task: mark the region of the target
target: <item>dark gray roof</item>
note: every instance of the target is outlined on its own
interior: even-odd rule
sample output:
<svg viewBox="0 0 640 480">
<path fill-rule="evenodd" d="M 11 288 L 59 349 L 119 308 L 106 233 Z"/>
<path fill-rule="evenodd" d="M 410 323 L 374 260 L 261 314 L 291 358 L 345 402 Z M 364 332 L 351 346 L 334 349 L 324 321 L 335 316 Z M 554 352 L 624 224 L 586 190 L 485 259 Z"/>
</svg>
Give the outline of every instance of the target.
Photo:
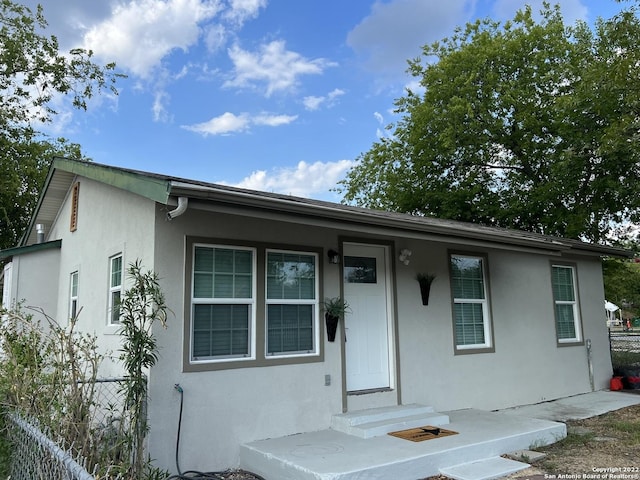
<svg viewBox="0 0 640 480">
<path fill-rule="evenodd" d="M 273 193 L 245 189 L 89 162 L 56 158 L 53 163 L 41 198 L 29 229 L 21 244 L 33 243 L 34 237 L 33 231 L 37 223 L 51 224 L 75 176 L 85 176 L 140 195 L 165 205 L 175 205 L 176 197 L 187 197 L 194 200 L 222 205 L 288 214 L 310 218 L 321 218 L 345 224 L 363 224 L 393 229 L 399 233 L 403 231 L 479 240 L 501 244 L 517 245 L 555 251 L 572 251 L 576 253 L 630 257 L 632 253 L 620 248 L 510 229 L 491 227 L 471 223 L 362 208 L 354 206 Z"/>
</svg>

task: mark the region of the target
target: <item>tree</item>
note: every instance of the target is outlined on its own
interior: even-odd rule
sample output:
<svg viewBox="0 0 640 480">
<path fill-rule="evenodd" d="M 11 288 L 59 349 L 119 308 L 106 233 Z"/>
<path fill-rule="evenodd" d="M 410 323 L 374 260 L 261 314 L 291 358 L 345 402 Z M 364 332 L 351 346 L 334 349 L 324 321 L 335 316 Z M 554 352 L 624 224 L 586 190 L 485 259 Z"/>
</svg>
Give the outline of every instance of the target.
<svg viewBox="0 0 640 480">
<path fill-rule="evenodd" d="M 144 440 L 149 427 L 146 419 L 147 385 L 147 373 L 156 364 L 158 357 L 158 345 L 152 329 L 154 323 L 159 322 L 166 329 L 167 309 L 164 294 L 161 290 L 157 273 L 150 271 L 143 272 L 141 261 L 137 260 L 129 265 L 128 274 L 133 284 L 125 293 L 120 306 L 121 334 L 123 339 L 120 359 L 123 361 L 127 375 L 122 389 L 126 398 L 125 403 L 128 407 L 127 420 L 121 425 L 126 427 L 130 433 L 127 443 L 128 449 L 132 454 L 131 468 L 132 478 L 141 478 L 145 466 L 144 455 Z"/>
<path fill-rule="evenodd" d="M 46 177 L 51 159 L 55 156 L 64 156 L 70 158 L 82 158 L 79 145 L 70 143 L 63 139 L 38 139 L 36 133 L 27 129 L 12 130 L 0 133 L 0 249 L 7 248 L 17 245 L 24 230 L 28 224 L 37 202 L 39 193 Z"/>
<path fill-rule="evenodd" d="M 55 154 L 76 157 L 81 156 L 80 147 L 63 139 L 50 139 L 37 131 L 37 126 L 53 121 L 57 113 L 51 104 L 55 96 L 62 95 L 69 97 L 73 106 L 83 110 L 87 108 L 87 101 L 95 94 L 107 90 L 117 95 L 114 82 L 123 75 L 115 73 L 115 64 L 111 63 L 103 66 L 93 63 L 91 50 L 73 49 L 66 56 L 60 53 L 56 37 L 43 35 L 47 25 L 40 5 L 35 12 L 11 0 L 0 0 L 0 249 L 16 245 L 26 226 L 34 207 L 51 159 Z"/>
<path fill-rule="evenodd" d="M 639 160 L 640 76 L 640 24 L 634 5 L 608 20 L 599 19 L 593 31 L 583 22 L 567 27 L 558 8 L 545 3 L 537 23 L 529 6 L 517 13 L 513 20 L 502 24 L 485 18 L 457 29 L 452 37 L 423 47 L 422 57 L 409 61 L 409 72 L 420 81 L 423 92 L 410 91 L 395 103 L 401 119 L 389 128 L 394 135 L 378 140 L 348 173 L 340 188 L 345 201 L 374 208 L 468 221 L 603 242 L 613 226 L 640 218 L 640 164 Z"/>
</svg>

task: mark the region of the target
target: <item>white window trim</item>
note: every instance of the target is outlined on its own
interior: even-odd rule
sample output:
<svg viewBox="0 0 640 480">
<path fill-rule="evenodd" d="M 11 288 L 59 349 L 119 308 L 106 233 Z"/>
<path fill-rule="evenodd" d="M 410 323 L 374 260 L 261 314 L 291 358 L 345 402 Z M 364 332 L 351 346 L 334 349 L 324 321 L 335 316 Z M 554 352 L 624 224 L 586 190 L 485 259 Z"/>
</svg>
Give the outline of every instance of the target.
<svg viewBox="0 0 640 480">
<path fill-rule="evenodd" d="M 264 327 L 265 331 L 264 347 L 265 357 L 267 361 L 276 359 L 289 358 L 296 358 L 314 356 L 318 356 L 320 349 L 320 306 L 319 297 L 320 293 L 319 268 L 319 255 L 315 252 L 292 250 L 267 248 L 265 251 L 265 270 L 264 287 L 265 309 L 265 323 Z M 268 319 L 267 310 L 269 304 L 313 305 L 313 327 L 314 331 L 313 350 L 306 352 L 278 353 L 268 354 Z M 267 294 L 268 256 L 269 253 L 280 253 L 304 255 L 312 256 L 314 260 L 315 277 L 314 278 L 314 299 L 269 299 Z"/>
<path fill-rule="evenodd" d="M 481 261 L 483 281 L 484 299 L 472 299 L 453 297 L 453 304 L 468 304 L 477 303 L 482 305 L 483 319 L 483 326 L 485 342 L 477 344 L 469 344 L 461 345 L 457 343 L 454 331 L 454 343 L 456 351 L 475 350 L 485 350 L 493 348 L 493 343 L 491 325 L 491 320 L 489 304 L 489 296 L 487 274 L 487 261 L 486 257 L 482 255 L 464 254 L 454 252 L 449 254 L 449 261 L 450 265 L 453 257 L 458 257 L 474 259 L 478 259 Z M 453 322 L 454 328 L 456 328 L 455 315 L 453 315 Z"/>
<path fill-rule="evenodd" d="M 120 299 L 122 300 L 123 283 L 124 269 L 124 257 L 122 253 L 119 253 L 109 257 L 109 269 L 108 284 L 109 288 L 108 293 L 107 324 L 107 326 L 115 327 L 119 327 L 120 322 L 116 323 L 112 322 L 113 300 L 113 293 L 120 291 Z M 113 263 L 116 258 L 121 258 L 121 272 L 120 281 L 119 285 L 115 286 L 111 286 L 111 282 L 113 271 Z"/>
<path fill-rule="evenodd" d="M 4 265 L 3 270 L 3 274 L 2 276 L 3 286 L 2 307 L 7 310 L 9 310 L 13 307 L 11 298 L 12 294 L 12 276 L 13 262 L 11 261 Z"/>
<path fill-rule="evenodd" d="M 79 271 L 77 270 L 70 274 L 69 297 L 69 307 L 68 316 L 70 319 L 78 314 L 78 300 L 79 278 Z M 73 291 L 74 284 L 74 276 L 76 280 L 76 290 L 75 295 Z M 75 308 L 73 307 L 75 303 Z M 73 313 L 75 309 L 75 314 Z"/>
<path fill-rule="evenodd" d="M 456 343 L 456 349 L 460 350 L 483 349 L 491 348 L 491 331 L 490 324 L 488 303 L 486 297 L 484 300 L 478 299 L 468 299 L 454 298 L 454 304 L 468 304 L 477 303 L 482 304 L 483 320 L 483 325 L 485 342 L 477 344 L 467 344 L 461 345 Z"/>
<path fill-rule="evenodd" d="M 256 320 L 257 274 L 257 249 L 252 247 L 221 244 L 193 243 L 191 251 L 191 271 L 190 314 L 189 361 L 192 365 L 202 364 L 256 361 Z M 232 356 L 198 359 L 194 359 L 194 343 L 193 306 L 197 304 L 203 304 L 207 305 L 218 304 L 227 304 L 249 305 L 249 354 L 241 356 Z M 196 298 L 194 297 L 195 283 L 194 279 L 195 265 L 195 253 L 197 247 L 209 248 L 213 249 L 242 250 L 252 252 L 252 295 L 251 299 Z"/>
<path fill-rule="evenodd" d="M 565 268 L 571 270 L 574 299 L 573 301 L 568 301 L 554 300 L 554 319 L 556 331 L 556 339 L 559 344 L 574 344 L 582 342 L 582 334 L 580 312 L 578 306 L 577 272 L 574 265 L 560 264 L 552 264 L 552 297 L 553 295 L 553 268 Z M 555 305 L 572 305 L 575 337 L 571 338 L 559 338 L 557 313 L 556 313 Z"/>
</svg>

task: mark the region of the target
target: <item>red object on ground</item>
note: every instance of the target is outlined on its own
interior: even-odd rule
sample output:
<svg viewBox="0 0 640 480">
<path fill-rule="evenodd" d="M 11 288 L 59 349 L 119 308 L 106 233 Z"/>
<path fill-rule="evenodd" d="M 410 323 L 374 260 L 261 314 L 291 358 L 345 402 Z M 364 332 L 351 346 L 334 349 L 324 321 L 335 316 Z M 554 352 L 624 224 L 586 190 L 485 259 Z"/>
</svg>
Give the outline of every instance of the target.
<svg viewBox="0 0 640 480">
<path fill-rule="evenodd" d="M 613 377 L 610 381 L 610 390 L 613 391 L 618 391 L 623 389 L 623 386 L 622 377 L 616 376 L 617 377 Z"/>
</svg>

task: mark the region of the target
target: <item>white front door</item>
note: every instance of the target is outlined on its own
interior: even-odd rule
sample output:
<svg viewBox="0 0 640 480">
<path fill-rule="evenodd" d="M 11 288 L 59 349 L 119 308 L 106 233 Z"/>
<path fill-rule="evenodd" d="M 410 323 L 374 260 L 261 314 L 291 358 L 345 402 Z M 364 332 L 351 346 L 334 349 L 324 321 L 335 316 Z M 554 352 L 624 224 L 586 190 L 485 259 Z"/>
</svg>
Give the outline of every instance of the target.
<svg viewBox="0 0 640 480">
<path fill-rule="evenodd" d="M 389 272 L 387 248 L 379 245 L 345 244 L 343 248 L 343 280 L 344 296 L 350 307 L 350 312 L 345 315 L 345 327 L 346 379 L 347 391 L 358 391 L 391 387 L 391 355 L 390 338 L 391 314 L 388 289 L 390 284 L 388 277 Z"/>
</svg>

